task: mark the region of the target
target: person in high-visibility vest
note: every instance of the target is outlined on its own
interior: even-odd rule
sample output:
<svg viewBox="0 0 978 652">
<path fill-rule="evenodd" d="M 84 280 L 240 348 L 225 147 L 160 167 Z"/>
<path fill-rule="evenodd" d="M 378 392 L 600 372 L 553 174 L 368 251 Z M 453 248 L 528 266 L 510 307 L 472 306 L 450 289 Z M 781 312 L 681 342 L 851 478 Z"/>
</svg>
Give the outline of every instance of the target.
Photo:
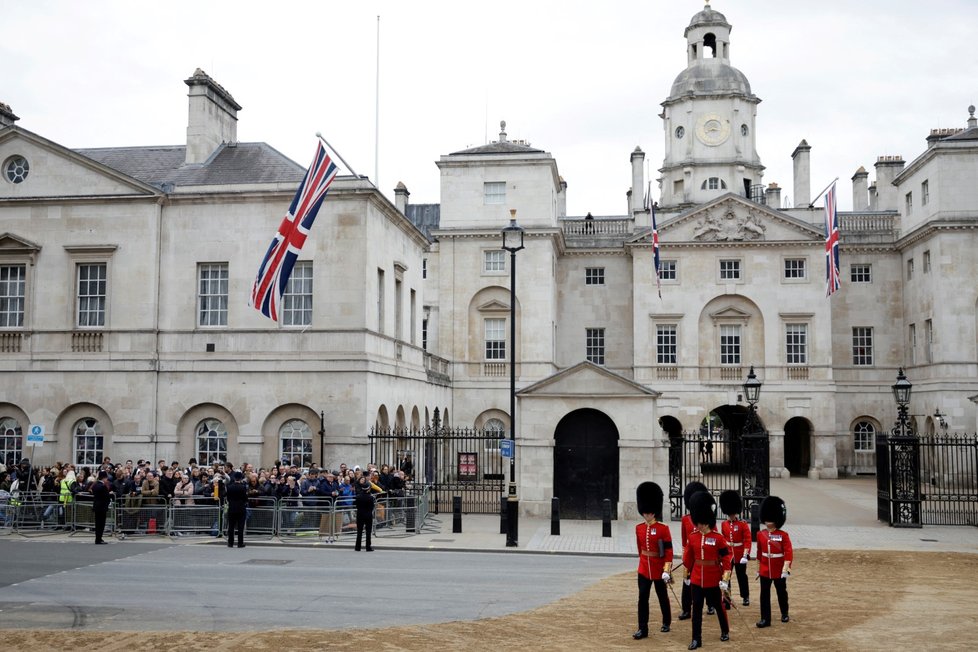
<svg viewBox="0 0 978 652">
<path fill-rule="evenodd" d="M 59 504 L 61 503 L 59 511 L 65 523 L 67 518 L 67 512 L 69 505 L 73 502 L 72 485 L 76 484 L 76 477 L 73 465 L 68 465 L 68 470 L 60 484 Z"/>
</svg>

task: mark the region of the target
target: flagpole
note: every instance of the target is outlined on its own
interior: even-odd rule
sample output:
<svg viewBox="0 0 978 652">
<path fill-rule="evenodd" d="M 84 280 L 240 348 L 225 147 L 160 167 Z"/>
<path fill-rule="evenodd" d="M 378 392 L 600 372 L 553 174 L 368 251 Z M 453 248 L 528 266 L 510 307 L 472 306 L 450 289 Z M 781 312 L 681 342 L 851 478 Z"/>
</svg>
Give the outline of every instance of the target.
<svg viewBox="0 0 978 652">
<path fill-rule="evenodd" d="M 321 132 L 317 132 L 316 135 L 339 159 L 349 170 L 353 175 L 355 177 L 359 178 L 360 176 L 353 169 L 343 158 L 335 148 L 322 136 Z"/>
<path fill-rule="evenodd" d="M 814 208 L 814 202 L 818 200 L 831 186 L 839 180 L 839 177 L 836 177 L 817 195 L 815 197 L 809 204 L 808 208 Z"/>
</svg>

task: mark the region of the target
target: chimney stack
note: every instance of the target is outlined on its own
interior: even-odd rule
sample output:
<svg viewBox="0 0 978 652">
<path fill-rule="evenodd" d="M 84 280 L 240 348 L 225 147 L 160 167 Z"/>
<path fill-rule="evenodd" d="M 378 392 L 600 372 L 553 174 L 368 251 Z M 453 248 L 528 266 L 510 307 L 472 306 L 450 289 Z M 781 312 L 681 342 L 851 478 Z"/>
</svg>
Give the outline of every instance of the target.
<svg viewBox="0 0 978 652">
<path fill-rule="evenodd" d="M 781 206 L 781 190 L 777 183 L 773 182 L 767 186 L 765 193 L 765 201 L 767 206 L 772 208 L 779 209 Z"/>
<path fill-rule="evenodd" d="M 14 114 L 11 109 L 10 106 L 4 103 L 0 102 L 0 127 L 13 126 L 15 121 L 19 120 L 19 117 Z"/>
<path fill-rule="evenodd" d="M 901 154 L 891 156 L 879 156 L 875 165 L 876 171 L 877 199 L 877 210 L 888 211 L 897 209 L 897 189 L 893 184 L 894 179 L 902 170 L 905 164 Z"/>
<path fill-rule="evenodd" d="M 869 211 L 874 212 L 877 210 L 878 203 L 877 186 L 875 181 L 869 185 L 868 189 L 869 207 Z"/>
<path fill-rule="evenodd" d="M 811 202 L 810 173 L 810 154 L 811 146 L 803 139 L 796 148 L 792 154 L 792 158 L 794 163 L 794 207 L 799 208 L 807 208 Z"/>
<path fill-rule="evenodd" d="M 632 173 L 632 183 L 630 207 L 630 211 L 632 218 L 637 213 L 645 211 L 644 200 L 644 165 L 645 155 L 641 148 L 637 146 L 631 155 Z"/>
<path fill-rule="evenodd" d="M 852 182 L 852 211 L 865 211 L 869 209 L 868 182 L 868 173 L 862 165 L 851 178 Z"/>
<path fill-rule="evenodd" d="M 395 188 L 395 205 L 400 212 L 406 215 L 406 211 L 410 194 L 407 188 L 403 182 L 399 182 Z"/>
<path fill-rule="evenodd" d="M 205 162 L 222 143 L 233 144 L 237 142 L 236 130 L 237 120 L 237 111 L 242 108 L 227 91 L 198 67 L 191 78 L 184 80 L 189 88 L 189 115 L 185 164 L 195 164 Z"/>
</svg>

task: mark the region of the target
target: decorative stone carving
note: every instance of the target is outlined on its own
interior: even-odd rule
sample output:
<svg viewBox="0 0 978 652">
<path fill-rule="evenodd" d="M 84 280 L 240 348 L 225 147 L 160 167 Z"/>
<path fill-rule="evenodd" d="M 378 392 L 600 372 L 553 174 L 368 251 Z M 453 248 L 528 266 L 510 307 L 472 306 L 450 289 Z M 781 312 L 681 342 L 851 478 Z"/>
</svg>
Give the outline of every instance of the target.
<svg viewBox="0 0 978 652">
<path fill-rule="evenodd" d="M 745 241 L 762 240 L 765 236 L 766 227 L 754 212 L 750 211 L 745 215 L 738 215 L 733 209 L 729 209 L 719 217 L 710 210 L 706 211 L 695 227 L 693 235 L 694 240 L 707 241 Z"/>
</svg>

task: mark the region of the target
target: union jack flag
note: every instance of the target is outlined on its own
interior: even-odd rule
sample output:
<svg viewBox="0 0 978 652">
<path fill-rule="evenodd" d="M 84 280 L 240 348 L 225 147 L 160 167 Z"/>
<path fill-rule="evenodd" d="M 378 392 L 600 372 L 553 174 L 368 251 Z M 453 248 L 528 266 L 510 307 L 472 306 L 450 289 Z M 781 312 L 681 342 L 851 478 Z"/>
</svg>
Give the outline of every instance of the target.
<svg viewBox="0 0 978 652">
<path fill-rule="evenodd" d="M 652 222 L 652 235 L 654 259 L 654 269 L 659 299 L 661 299 L 661 282 L 660 275 L 661 269 L 660 248 L 655 213 L 655 205 L 653 202 L 650 207 Z"/>
<path fill-rule="evenodd" d="M 836 185 L 834 181 L 825 195 L 825 221 L 826 239 L 825 244 L 827 297 L 831 296 L 834 292 L 840 289 L 841 283 L 839 252 L 840 238 L 836 201 Z"/>
<path fill-rule="evenodd" d="M 320 141 L 317 145 L 315 157 L 296 193 L 291 205 L 261 263 L 249 300 L 250 305 L 272 320 L 278 321 L 280 303 L 293 268 L 331 183 L 336 175 L 337 167 Z"/>
</svg>

